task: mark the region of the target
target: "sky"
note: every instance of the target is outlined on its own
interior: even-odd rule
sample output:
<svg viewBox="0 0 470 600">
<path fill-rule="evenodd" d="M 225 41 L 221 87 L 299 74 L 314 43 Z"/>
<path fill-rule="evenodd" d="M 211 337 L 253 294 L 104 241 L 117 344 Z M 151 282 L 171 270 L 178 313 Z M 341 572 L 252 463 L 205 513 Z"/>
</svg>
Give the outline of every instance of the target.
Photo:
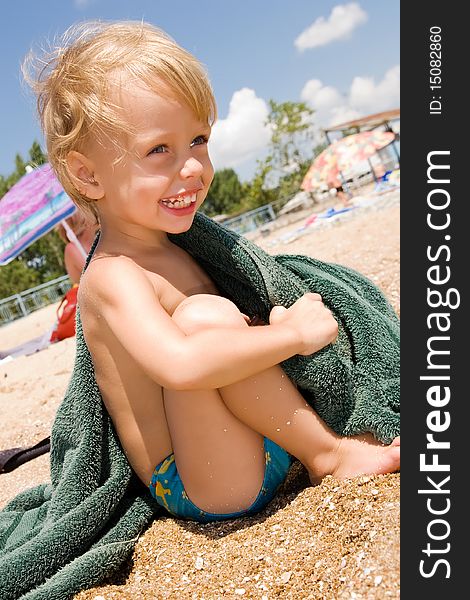
<svg viewBox="0 0 470 600">
<path fill-rule="evenodd" d="M 13 171 L 16 152 L 26 158 L 33 141 L 38 140 L 44 146 L 35 111 L 34 97 L 21 79 L 20 64 L 30 49 L 44 46 L 76 22 L 87 20 L 145 20 L 163 29 L 182 46 L 194 54 L 206 66 L 218 105 L 219 118 L 213 129 L 209 150 L 216 169 L 234 168 L 241 180 L 251 179 L 256 167 L 256 160 L 265 157 L 271 133 L 265 122 L 269 112 L 268 100 L 305 102 L 315 110 L 313 120 L 317 129 L 376 112 L 399 107 L 399 18 L 400 0 L 345 2 L 322 0 L 86 0 L 10 0 L 2 4 L 2 34 L 0 38 L 0 69 L 3 84 L 0 96 L 0 174 L 5 176 Z"/>
</svg>

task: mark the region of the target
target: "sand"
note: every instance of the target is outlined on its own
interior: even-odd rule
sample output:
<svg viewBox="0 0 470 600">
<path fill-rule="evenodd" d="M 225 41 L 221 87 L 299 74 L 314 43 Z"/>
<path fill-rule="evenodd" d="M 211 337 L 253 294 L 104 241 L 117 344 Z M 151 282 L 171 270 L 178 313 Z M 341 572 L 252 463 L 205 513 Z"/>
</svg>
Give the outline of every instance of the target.
<svg viewBox="0 0 470 600">
<path fill-rule="evenodd" d="M 279 494 L 263 512 L 253 517 L 216 524 L 201 525 L 163 517 L 155 521 L 140 537 L 131 561 L 118 577 L 97 588 L 78 593 L 75 600 L 148 599 L 184 599 L 253 598 L 263 600 L 272 598 L 328 600 L 399 598 L 399 474 L 360 477 L 340 482 L 328 476 L 319 486 L 311 487 L 302 466 L 296 462 Z M 399 195 L 395 192 L 378 197 L 374 201 L 310 230 L 290 243 L 282 241 L 301 226 L 309 212 L 299 220 L 254 241 L 271 253 L 305 254 L 324 260 L 345 264 L 369 276 L 384 292 L 399 314 Z M 74 339 L 68 339 L 28 357 L 21 357 L 0 366 L 1 417 L 0 448 L 31 445 L 49 434 L 52 421 L 70 378 L 75 348 Z M 49 456 L 45 455 L 25 464 L 11 473 L 0 475 L 0 508 L 20 491 L 49 479 Z M 0 349 L 7 348 L 37 336 L 53 325 L 56 303 L 0 329 Z"/>
</svg>

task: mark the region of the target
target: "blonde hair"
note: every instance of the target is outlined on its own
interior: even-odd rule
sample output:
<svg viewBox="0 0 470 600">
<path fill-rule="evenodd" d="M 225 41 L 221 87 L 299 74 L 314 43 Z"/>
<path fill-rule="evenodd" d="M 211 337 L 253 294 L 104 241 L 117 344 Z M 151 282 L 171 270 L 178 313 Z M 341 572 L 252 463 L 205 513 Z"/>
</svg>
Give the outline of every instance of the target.
<svg viewBox="0 0 470 600">
<path fill-rule="evenodd" d="M 77 190 L 70 177 L 67 165 L 67 156 L 71 150 L 82 151 L 92 135 L 96 140 L 102 135 L 118 136 L 130 132 L 122 113 L 109 99 L 110 75 L 118 70 L 154 90 L 159 80 L 164 82 L 175 96 L 189 106 L 200 121 L 212 125 L 217 117 L 216 103 L 205 69 L 195 57 L 180 46 L 163 31 L 147 23 L 130 21 L 118 22 L 105 22 L 97 21 L 77 24 L 67 30 L 52 49 L 39 55 L 30 52 L 23 64 L 23 75 L 36 94 L 38 111 L 47 146 L 48 159 L 64 189 L 78 207 L 97 217 L 96 204 Z"/>
</svg>

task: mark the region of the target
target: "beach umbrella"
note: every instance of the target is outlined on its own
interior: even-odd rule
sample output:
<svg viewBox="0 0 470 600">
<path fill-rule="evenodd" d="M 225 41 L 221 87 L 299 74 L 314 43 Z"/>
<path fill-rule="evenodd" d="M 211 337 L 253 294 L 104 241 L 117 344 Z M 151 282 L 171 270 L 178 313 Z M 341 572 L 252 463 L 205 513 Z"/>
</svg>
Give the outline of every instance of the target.
<svg viewBox="0 0 470 600">
<path fill-rule="evenodd" d="M 336 187 L 335 183 L 344 179 L 342 174 L 359 163 L 370 158 L 375 152 L 391 143 L 395 138 L 395 134 L 392 132 L 375 130 L 362 132 L 343 137 L 331 144 L 316 157 L 306 174 L 300 187 L 306 191 L 312 191 L 325 186 Z"/>
<path fill-rule="evenodd" d="M 86 253 L 65 219 L 73 214 L 76 208 L 72 201 L 63 189 L 56 177 L 50 165 L 47 163 L 37 168 L 29 170 L 0 200 L 0 265 L 6 265 L 24 251 L 27 247 L 54 228 L 61 221 L 70 240 L 76 244 L 85 257 Z"/>
</svg>

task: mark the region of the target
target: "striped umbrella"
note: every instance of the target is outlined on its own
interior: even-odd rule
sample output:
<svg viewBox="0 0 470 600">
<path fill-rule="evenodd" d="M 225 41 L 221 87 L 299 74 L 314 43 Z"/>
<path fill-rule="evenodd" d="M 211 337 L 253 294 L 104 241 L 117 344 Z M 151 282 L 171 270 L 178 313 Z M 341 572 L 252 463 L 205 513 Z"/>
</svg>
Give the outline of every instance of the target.
<svg viewBox="0 0 470 600">
<path fill-rule="evenodd" d="M 0 199 L 0 265 L 6 265 L 35 241 L 53 229 L 59 222 L 63 222 L 67 231 L 71 230 L 65 220 L 75 212 L 76 207 L 64 190 L 54 174 L 50 165 L 48 163 L 28 172 Z"/>
<path fill-rule="evenodd" d="M 312 191 L 326 185 L 331 187 L 336 182 L 342 179 L 342 174 L 361 162 L 366 160 L 378 150 L 388 145 L 394 140 L 395 136 L 393 132 L 373 130 L 358 133 L 341 138 L 330 145 L 315 158 L 304 178 L 300 187 L 306 191 Z"/>
</svg>

